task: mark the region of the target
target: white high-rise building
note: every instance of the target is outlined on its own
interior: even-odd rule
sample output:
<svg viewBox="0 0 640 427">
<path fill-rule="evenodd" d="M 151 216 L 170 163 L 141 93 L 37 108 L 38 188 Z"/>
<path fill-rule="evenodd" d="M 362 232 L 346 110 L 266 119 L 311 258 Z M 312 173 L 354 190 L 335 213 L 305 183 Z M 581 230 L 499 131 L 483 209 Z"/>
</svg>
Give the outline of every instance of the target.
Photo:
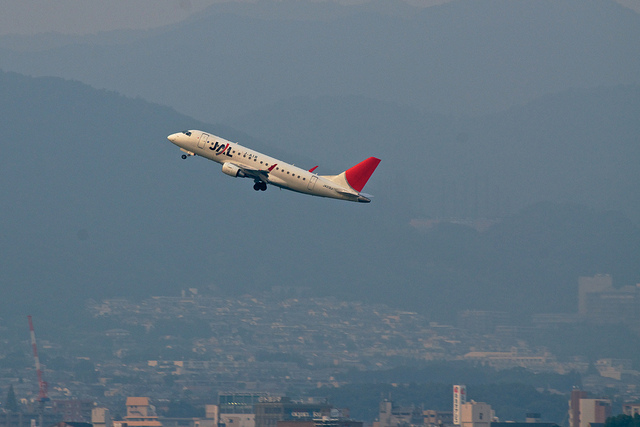
<svg viewBox="0 0 640 427">
<path fill-rule="evenodd" d="M 606 419 L 611 416 L 611 401 L 607 399 L 580 399 L 579 404 L 579 410 L 580 416 L 579 427 L 590 427 L 590 423 L 605 423 Z"/>
<path fill-rule="evenodd" d="M 490 427 L 494 417 L 492 408 L 488 403 L 476 402 L 473 400 L 462 405 L 461 406 L 460 415 L 461 427 Z"/>
</svg>

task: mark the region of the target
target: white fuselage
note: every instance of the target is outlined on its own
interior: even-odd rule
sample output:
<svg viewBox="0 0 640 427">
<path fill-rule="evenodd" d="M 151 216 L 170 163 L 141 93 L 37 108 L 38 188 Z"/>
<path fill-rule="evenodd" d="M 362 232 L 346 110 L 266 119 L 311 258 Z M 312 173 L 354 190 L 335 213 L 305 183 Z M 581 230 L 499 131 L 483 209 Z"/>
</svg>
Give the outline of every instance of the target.
<svg viewBox="0 0 640 427">
<path fill-rule="evenodd" d="M 285 189 L 317 196 L 354 201 L 369 202 L 368 198 L 348 186 L 348 182 L 341 186 L 340 176 L 322 176 L 271 157 L 211 134 L 196 130 L 192 130 L 170 135 L 168 139 L 189 155 L 197 155 L 214 161 L 223 165 L 223 172 L 229 174 L 239 168 L 240 173 L 232 176 L 253 178 L 257 182 L 261 181 Z"/>
</svg>

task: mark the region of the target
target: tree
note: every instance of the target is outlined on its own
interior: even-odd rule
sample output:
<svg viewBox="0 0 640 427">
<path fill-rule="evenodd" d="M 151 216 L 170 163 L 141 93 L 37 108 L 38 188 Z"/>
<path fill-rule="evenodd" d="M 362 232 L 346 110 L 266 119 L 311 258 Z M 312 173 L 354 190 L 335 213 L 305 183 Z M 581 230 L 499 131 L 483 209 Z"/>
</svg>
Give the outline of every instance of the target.
<svg viewBox="0 0 640 427">
<path fill-rule="evenodd" d="M 18 409 L 19 410 L 17 401 L 13 387 L 13 385 L 10 385 L 7 395 L 6 400 L 6 410 L 12 412 L 18 412 Z"/>
<path fill-rule="evenodd" d="M 608 418 L 605 423 L 605 427 L 640 427 L 640 415 L 636 413 L 633 417 L 629 415 L 620 414 L 620 415 L 613 417 Z"/>
</svg>

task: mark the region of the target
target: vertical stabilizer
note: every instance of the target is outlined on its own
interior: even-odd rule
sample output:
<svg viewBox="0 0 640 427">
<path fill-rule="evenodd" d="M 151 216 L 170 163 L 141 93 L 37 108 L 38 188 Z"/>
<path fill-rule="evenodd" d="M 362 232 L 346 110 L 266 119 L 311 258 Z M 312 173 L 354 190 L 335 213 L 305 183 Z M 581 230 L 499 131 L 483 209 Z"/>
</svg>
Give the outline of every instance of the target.
<svg viewBox="0 0 640 427">
<path fill-rule="evenodd" d="M 361 192 L 367 182 L 377 167 L 381 160 L 374 157 L 369 157 L 369 158 L 348 169 L 344 172 L 348 185 L 358 192 Z"/>
</svg>

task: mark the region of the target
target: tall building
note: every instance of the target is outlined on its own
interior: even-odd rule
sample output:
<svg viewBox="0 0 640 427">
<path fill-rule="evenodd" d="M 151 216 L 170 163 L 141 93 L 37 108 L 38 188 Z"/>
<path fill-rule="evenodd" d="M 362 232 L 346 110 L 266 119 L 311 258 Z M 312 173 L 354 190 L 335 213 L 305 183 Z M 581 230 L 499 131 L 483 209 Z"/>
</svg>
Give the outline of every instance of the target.
<svg viewBox="0 0 640 427">
<path fill-rule="evenodd" d="M 607 418 L 611 416 L 611 401 L 607 399 L 580 399 L 580 427 L 589 427 L 593 423 L 604 424 Z"/>
<path fill-rule="evenodd" d="M 578 282 L 579 282 L 578 311 L 580 315 L 586 315 L 587 311 L 586 298 L 589 293 L 598 293 L 613 290 L 612 277 L 609 275 L 603 275 L 599 274 L 592 277 L 579 277 Z"/>
<path fill-rule="evenodd" d="M 391 400 L 386 399 L 379 403 L 379 412 L 378 421 L 374 422 L 373 427 L 394 427 L 414 425 L 423 423 L 422 412 L 413 406 L 407 407 L 396 406 Z"/>
<path fill-rule="evenodd" d="M 613 290 L 612 279 L 611 275 L 603 275 L 599 274 L 592 277 L 579 277 L 578 313 L 582 316 L 586 316 L 588 311 L 587 300 L 587 296 L 592 293 L 600 293 Z"/>
<path fill-rule="evenodd" d="M 580 418 L 579 405 L 580 399 L 588 397 L 588 393 L 585 391 L 574 389 L 571 393 L 569 404 L 569 427 L 579 427 L 580 422 Z"/>
<path fill-rule="evenodd" d="M 488 403 L 476 402 L 472 400 L 472 401 L 465 403 L 460 406 L 460 427 L 491 427 L 491 423 L 494 417 L 492 408 Z"/>
<path fill-rule="evenodd" d="M 91 414 L 91 422 L 94 427 L 113 427 L 113 425 L 109 410 L 103 407 L 97 407 L 92 409 Z"/>
<path fill-rule="evenodd" d="M 268 395 L 267 393 L 227 392 L 229 393 L 219 393 L 219 423 L 220 427 L 255 427 L 255 412 L 254 405 L 265 399 Z"/>
<path fill-rule="evenodd" d="M 591 277 L 579 277 L 579 315 L 581 319 L 587 320 L 598 323 L 623 323 L 635 325 L 640 325 L 640 310 L 636 310 L 640 302 L 640 284 L 633 286 L 627 286 L 620 288 L 613 288 L 612 279 L 610 275 L 598 275 Z"/>
<path fill-rule="evenodd" d="M 640 302 L 640 288 L 637 286 L 629 286 L 598 293 L 587 293 L 586 298 L 587 314 L 583 317 L 591 322 L 616 324 L 618 323 L 637 324 L 640 319 L 640 310 L 637 309 Z"/>
<path fill-rule="evenodd" d="M 151 405 L 148 397 L 128 397 L 126 401 L 127 410 L 127 414 L 124 418 L 123 422 L 127 424 L 128 427 L 162 427 L 162 423 L 158 419 L 158 417 L 155 411 L 155 407 Z"/>
<path fill-rule="evenodd" d="M 254 414 L 254 406 L 268 396 L 268 394 L 263 392 L 247 393 L 249 392 L 221 392 L 218 396 L 218 401 L 220 414 Z"/>
<path fill-rule="evenodd" d="M 569 423 L 570 427 L 589 427 L 593 423 L 600 423 L 604 424 L 607 418 L 611 416 L 611 401 L 608 399 L 600 399 L 588 398 L 587 392 L 579 390 L 573 390 L 571 396 L 569 403 Z"/>
</svg>

